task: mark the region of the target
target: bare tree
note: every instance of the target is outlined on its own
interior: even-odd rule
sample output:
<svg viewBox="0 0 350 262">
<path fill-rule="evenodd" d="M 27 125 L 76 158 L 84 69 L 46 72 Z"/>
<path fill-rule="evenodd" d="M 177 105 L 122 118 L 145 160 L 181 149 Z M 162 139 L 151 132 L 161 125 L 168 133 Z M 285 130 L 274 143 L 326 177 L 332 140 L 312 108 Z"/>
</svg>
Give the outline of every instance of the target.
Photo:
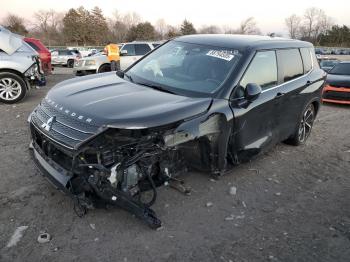
<svg viewBox="0 0 350 262">
<path fill-rule="evenodd" d="M 155 28 L 161 38 L 163 39 L 168 31 L 168 26 L 163 18 L 159 19 L 158 19 L 155 24 Z"/>
<path fill-rule="evenodd" d="M 62 24 L 63 16 L 63 15 L 58 13 L 52 9 L 49 10 L 39 10 L 38 12 L 34 13 L 34 30 L 36 30 L 37 34 L 41 35 L 41 39 L 49 45 L 51 45 L 51 41 L 58 36 L 58 32 L 62 30 L 63 22 Z"/>
<path fill-rule="evenodd" d="M 216 34 L 221 33 L 221 29 L 217 26 L 215 25 L 212 25 L 208 26 L 203 26 L 199 31 L 199 33 L 204 34 Z"/>
<path fill-rule="evenodd" d="M 294 14 L 285 19 L 285 23 L 288 29 L 289 34 L 290 38 L 295 39 L 297 39 L 299 36 L 300 30 L 301 18 L 298 16 Z"/>
<path fill-rule="evenodd" d="M 17 33 L 23 35 L 27 34 L 28 32 L 24 24 L 24 19 L 16 15 L 12 14 L 8 14 L 6 18 L 2 22 L 5 27 L 9 30 L 15 33 Z"/>
<path fill-rule="evenodd" d="M 237 31 L 237 33 L 242 34 L 250 34 L 248 35 L 255 34 L 261 34 L 261 32 L 259 28 L 258 29 L 257 24 L 254 18 L 255 17 L 249 17 L 241 22 L 240 26 Z"/>
<path fill-rule="evenodd" d="M 306 9 L 306 10 L 304 14 L 304 37 L 306 37 L 311 40 L 317 26 L 317 21 L 320 14 L 321 11 L 322 13 L 322 10 L 314 7 L 313 7 Z"/>
</svg>

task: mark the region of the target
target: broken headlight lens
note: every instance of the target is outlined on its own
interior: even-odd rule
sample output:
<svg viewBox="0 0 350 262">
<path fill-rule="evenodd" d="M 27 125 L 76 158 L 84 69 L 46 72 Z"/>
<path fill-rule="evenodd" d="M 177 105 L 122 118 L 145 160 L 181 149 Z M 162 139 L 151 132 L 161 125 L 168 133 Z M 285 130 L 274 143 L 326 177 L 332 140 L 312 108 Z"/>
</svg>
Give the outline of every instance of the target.
<svg viewBox="0 0 350 262">
<path fill-rule="evenodd" d="M 25 72 L 25 76 L 28 77 L 34 76 L 38 75 L 38 67 L 37 63 L 35 63 Z"/>
</svg>

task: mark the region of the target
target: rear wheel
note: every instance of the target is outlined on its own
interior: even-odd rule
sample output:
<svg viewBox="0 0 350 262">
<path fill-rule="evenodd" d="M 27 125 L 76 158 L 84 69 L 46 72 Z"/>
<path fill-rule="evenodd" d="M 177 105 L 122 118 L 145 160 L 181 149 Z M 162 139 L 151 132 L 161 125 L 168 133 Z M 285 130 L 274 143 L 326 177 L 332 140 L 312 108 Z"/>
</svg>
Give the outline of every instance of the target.
<svg viewBox="0 0 350 262">
<path fill-rule="evenodd" d="M 310 135 L 315 118 L 315 108 L 313 104 L 309 104 L 303 112 L 303 113 L 300 119 L 299 124 L 293 135 L 287 140 L 286 139 L 286 143 L 297 146 L 300 145 L 305 144 L 306 141 Z"/>
<path fill-rule="evenodd" d="M 67 61 L 67 65 L 69 68 L 73 68 L 74 66 L 74 60 L 71 59 Z"/>
<path fill-rule="evenodd" d="M 108 64 L 103 64 L 105 65 L 101 65 L 98 71 L 98 73 L 103 73 L 112 71 L 111 70 L 111 66 Z"/>
<path fill-rule="evenodd" d="M 27 89 L 25 81 L 19 76 L 13 73 L 7 72 L 3 72 L 1 73 L 0 74 L 0 102 L 6 103 L 9 104 L 15 103 L 23 99 L 26 93 Z"/>
</svg>

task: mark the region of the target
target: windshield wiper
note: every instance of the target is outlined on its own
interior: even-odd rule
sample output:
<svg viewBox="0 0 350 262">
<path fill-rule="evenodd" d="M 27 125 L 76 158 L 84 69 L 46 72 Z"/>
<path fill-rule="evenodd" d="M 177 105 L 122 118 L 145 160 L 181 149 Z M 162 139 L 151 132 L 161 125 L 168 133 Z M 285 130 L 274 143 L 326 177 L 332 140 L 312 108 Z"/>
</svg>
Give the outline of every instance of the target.
<svg viewBox="0 0 350 262">
<path fill-rule="evenodd" d="M 175 94 L 175 93 L 161 86 L 149 83 L 140 83 L 138 82 L 137 84 L 149 87 L 153 89 L 169 93 L 171 94 Z"/>
</svg>

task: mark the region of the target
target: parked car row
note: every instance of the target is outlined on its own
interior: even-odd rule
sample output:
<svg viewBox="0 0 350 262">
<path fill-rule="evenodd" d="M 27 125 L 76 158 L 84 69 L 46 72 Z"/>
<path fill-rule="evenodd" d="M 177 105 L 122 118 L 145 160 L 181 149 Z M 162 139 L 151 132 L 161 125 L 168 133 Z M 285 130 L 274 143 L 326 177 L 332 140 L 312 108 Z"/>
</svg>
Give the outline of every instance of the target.
<svg viewBox="0 0 350 262">
<path fill-rule="evenodd" d="M 121 58 L 120 61 L 120 67 L 122 71 L 138 60 L 143 56 L 155 48 L 160 45 L 160 43 L 154 42 L 132 42 L 128 43 L 124 43 L 119 45 Z M 88 57 L 86 57 L 76 61 L 74 65 L 74 75 L 80 76 L 90 74 L 100 73 L 107 72 L 111 71 L 110 63 L 106 55 L 102 51 L 100 52 Z"/>
<path fill-rule="evenodd" d="M 318 55 L 350 55 L 350 49 L 348 48 L 315 48 L 315 53 Z"/>
</svg>

